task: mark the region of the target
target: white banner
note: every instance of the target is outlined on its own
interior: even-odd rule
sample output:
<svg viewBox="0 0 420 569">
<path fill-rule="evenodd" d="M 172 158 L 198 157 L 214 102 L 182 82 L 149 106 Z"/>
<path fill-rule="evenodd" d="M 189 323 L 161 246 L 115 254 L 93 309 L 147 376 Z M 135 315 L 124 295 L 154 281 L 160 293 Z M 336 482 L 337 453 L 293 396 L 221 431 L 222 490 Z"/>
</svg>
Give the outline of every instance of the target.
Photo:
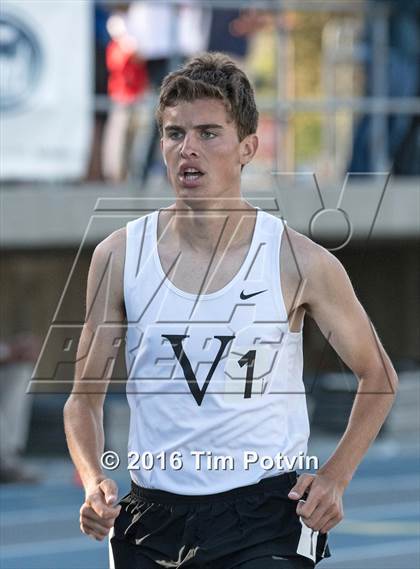
<svg viewBox="0 0 420 569">
<path fill-rule="evenodd" d="M 78 179 L 86 174 L 93 127 L 94 54 L 93 37 L 93 3 L 84 1 L 64 0 L 57 2 L 46 0 L 2 0 L 0 11 L 0 77 L 1 151 L 0 178 L 10 180 L 51 180 Z"/>
</svg>

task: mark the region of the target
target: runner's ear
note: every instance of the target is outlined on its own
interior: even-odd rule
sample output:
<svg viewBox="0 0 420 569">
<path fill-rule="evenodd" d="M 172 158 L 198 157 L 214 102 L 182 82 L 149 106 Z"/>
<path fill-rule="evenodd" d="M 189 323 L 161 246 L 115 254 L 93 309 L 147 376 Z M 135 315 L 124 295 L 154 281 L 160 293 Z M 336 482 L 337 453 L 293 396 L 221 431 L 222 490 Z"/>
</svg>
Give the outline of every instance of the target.
<svg viewBox="0 0 420 569">
<path fill-rule="evenodd" d="M 258 148 L 258 138 L 256 134 L 252 134 L 245 137 L 241 142 L 240 157 L 241 155 L 241 163 L 243 166 L 247 164 L 252 160 L 255 155 Z"/>
</svg>

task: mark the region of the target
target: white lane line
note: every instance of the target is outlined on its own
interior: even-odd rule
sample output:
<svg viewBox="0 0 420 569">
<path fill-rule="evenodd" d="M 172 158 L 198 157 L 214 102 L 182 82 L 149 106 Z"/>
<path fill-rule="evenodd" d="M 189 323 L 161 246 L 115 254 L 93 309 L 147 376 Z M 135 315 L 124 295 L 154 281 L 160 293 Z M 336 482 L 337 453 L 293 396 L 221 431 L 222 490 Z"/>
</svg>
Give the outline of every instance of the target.
<svg viewBox="0 0 420 569">
<path fill-rule="evenodd" d="M 350 507 L 352 506 L 345 505 L 344 511 L 345 517 L 363 517 L 363 519 L 381 517 L 388 519 L 396 518 L 401 516 L 420 515 L 420 501 L 411 501 L 409 502 L 391 502 L 384 504 L 378 504 Z"/>
<path fill-rule="evenodd" d="M 18 525 L 20 526 L 35 523 L 33 522 L 44 523 L 50 521 L 62 521 L 67 519 L 69 520 L 73 519 L 78 520 L 79 514 L 79 507 L 73 506 L 72 507 L 49 509 L 34 509 L 18 510 L 7 512 L 3 512 L 0 521 L 0 527 Z"/>
<path fill-rule="evenodd" d="M 337 533 L 350 534 L 362 536 L 390 536 L 395 539 L 398 536 L 405 537 L 416 536 L 420 536 L 420 523 L 418 520 L 406 521 L 376 521 L 354 520 L 344 520 L 335 530 Z"/>
<path fill-rule="evenodd" d="M 420 544 L 418 539 L 411 540 L 389 541 L 385 543 L 377 543 L 366 546 L 359 546 L 340 548 L 331 547 L 332 551 L 332 558 L 323 561 L 323 564 L 326 563 L 371 559 L 411 554 L 416 553 L 420 553 Z"/>
<path fill-rule="evenodd" d="M 53 482 L 43 482 L 40 484 L 31 485 L 25 484 L 11 484 L 3 493 L 2 500 L 8 498 L 12 498 L 12 499 L 32 496 L 44 492 L 45 494 L 49 494 L 53 491 L 60 492 L 65 492 L 70 490 L 74 492 L 82 491 L 82 488 L 74 484 L 70 477 L 68 479 L 59 483 Z"/>
<path fill-rule="evenodd" d="M 63 552 L 70 552 L 92 550 L 104 550 L 106 555 L 107 542 L 100 544 L 95 542 L 86 536 L 81 536 L 76 538 L 53 540 L 39 542 L 23 543 L 2 546 L 2 552 L 1 556 L 2 560 L 16 558 L 22 558 L 39 556 L 44 555 L 51 555 Z"/>
<path fill-rule="evenodd" d="M 418 489 L 420 486 L 420 478 L 419 474 L 403 474 L 405 475 L 375 477 L 357 478 L 352 481 L 349 485 L 346 494 L 348 497 L 354 494 L 386 491 L 391 492 L 397 490 Z"/>
</svg>

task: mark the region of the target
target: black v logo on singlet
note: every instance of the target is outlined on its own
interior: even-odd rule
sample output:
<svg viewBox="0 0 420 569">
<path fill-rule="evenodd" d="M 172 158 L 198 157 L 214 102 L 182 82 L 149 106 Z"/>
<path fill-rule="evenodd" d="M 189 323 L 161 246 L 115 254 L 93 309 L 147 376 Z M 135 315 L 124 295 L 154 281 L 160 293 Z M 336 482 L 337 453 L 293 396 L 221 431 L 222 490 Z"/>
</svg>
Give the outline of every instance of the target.
<svg viewBox="0 0 420 569">
<path fill-rule="evenodd" d="M 170 342 L 176 356 L 182 368 L 190 390 L 196 402 L 200 407 L 211 379 L 217 366 L 228 343 L 230 341 L 236 337 L 234 336 L 213 336 L 220 341 L 220 346 L 215 359 L 208 373 L 203 387 L 200 389 L 197 382 L 197 379 L 192 369 L 191 364 L 183 349 L 182 343 L 185 337 L 186 339 L 190 335 L 171 335 L 162 334 L 162 337 L 166 338 Z"/>
</svg>

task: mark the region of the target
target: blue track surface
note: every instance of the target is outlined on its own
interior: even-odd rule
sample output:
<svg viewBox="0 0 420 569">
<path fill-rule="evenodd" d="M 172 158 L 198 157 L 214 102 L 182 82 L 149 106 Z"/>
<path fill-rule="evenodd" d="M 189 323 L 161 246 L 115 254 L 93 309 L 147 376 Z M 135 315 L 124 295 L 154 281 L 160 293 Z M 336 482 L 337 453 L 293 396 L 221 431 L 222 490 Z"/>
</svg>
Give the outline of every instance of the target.
<svg viewBox="0 0 420 569">
<path fill-rule="evenodd" d="M 347 491 L 345 498 L 345 520 L 332 533 L 330 540 L 333 557 L 319 565 L 327 569 L 418 569 L 420 565 L 420 491 L 419 459 L 417 453 L 407 453 L 403 456 L 376 453 L 365 460 Z M 0 568 L 5 569 L 102 569 L 108 567 L 107 544 L 94 542 L 80 533 L 78 525 L 78 510 L 82 501 L 82 491 L 72 483 L 72 467 L 67 463 L 54 461 L 49 463 L 50 475 L 47 481 L 38 486 L 1 486 L 1 555 Z M 122 494 L 128 489 L 128 477 L 121 471 L 116 477 Z"/>
</svg>

